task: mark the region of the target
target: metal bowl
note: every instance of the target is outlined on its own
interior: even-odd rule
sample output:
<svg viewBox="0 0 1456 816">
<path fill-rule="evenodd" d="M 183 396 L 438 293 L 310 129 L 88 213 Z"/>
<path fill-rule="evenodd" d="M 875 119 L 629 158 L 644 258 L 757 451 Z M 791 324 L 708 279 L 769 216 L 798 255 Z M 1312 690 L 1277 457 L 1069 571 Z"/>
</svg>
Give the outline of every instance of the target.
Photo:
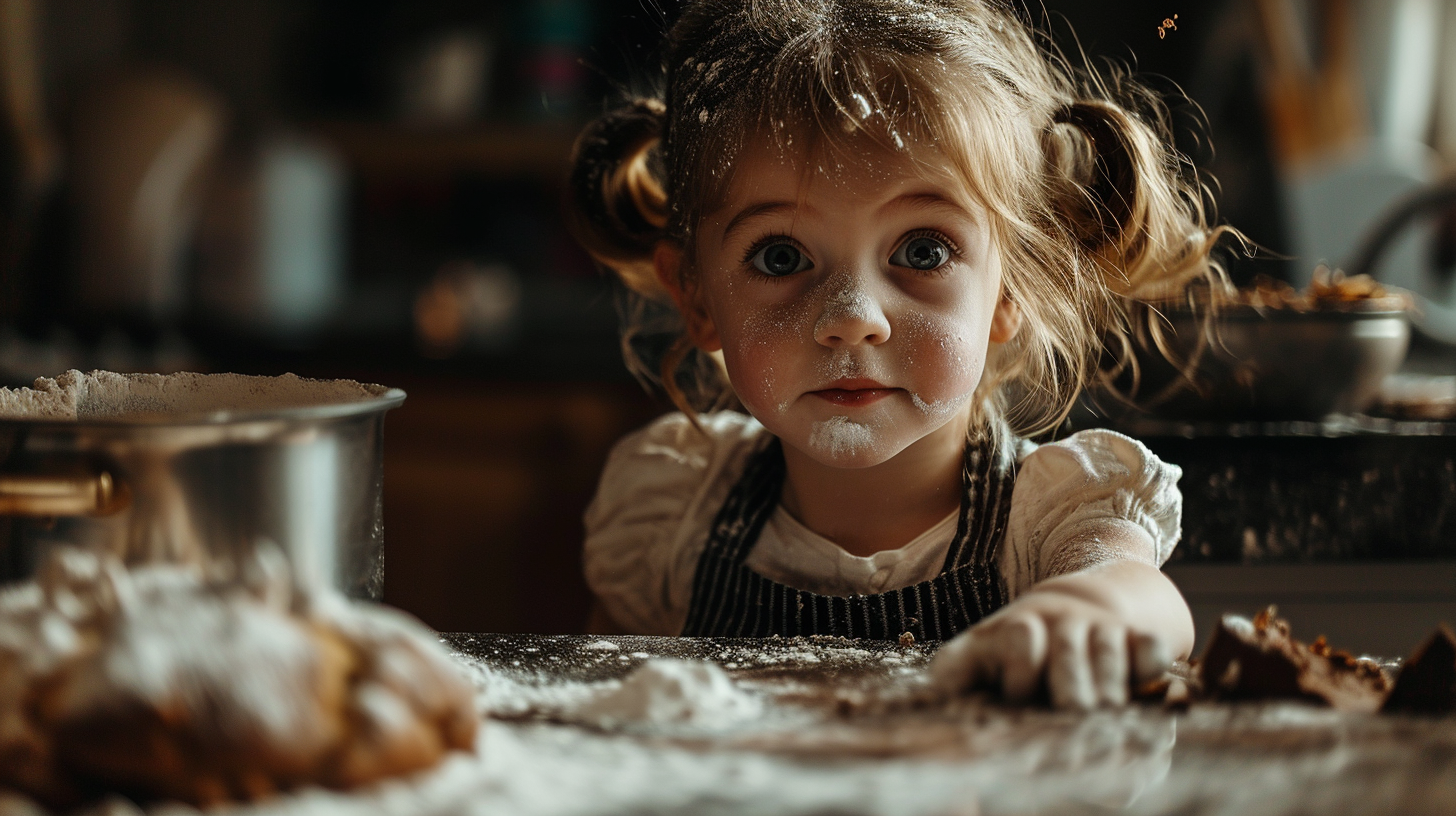
<svg viewBox="0 0 1456 816">
<path fill-rule="evenodd" d="M 1158 318 L 1171 362 L 1145 334 L 1135 350 L 1140 376 L 1131 400 L 1141 410 L 1164 418 L 1195 420 L 1315 420 L 1331 414 L 1360 413 L 1373 404 L 1386 377 L 1396 371 L 1404 360 L 1410 340 L 1409 311 L 1382 299 L 1309 311 L 1232 306 L 1222 307 L 1211 321 L 1186 310 L 1168 311 Z"/>
<path fill-rule="evenodd" d="M 221 375 L 177 375 L 199 379 L 199 394 L 179 408 L 65 420 L 0 418 L 0 585 L 30 577 L 49 550 L 62 545 L 112 552 L 128 562 L 180 561 L 224 568 L 244 562 L 259 545 L 277 546 L 288 558 L 296 585 L 305 590 L 327 585 L 356 598 L 381 599 L 383 578 L 382 455 L 384 413 L 402 403 L 406 395 L 398 389 L 347 383 L 352 394 L 340 395 L 335 381 L 311 381 L 289 376 L 239 378 L 255 386 L 251 395 L 214 387 Z"/>
</svg>

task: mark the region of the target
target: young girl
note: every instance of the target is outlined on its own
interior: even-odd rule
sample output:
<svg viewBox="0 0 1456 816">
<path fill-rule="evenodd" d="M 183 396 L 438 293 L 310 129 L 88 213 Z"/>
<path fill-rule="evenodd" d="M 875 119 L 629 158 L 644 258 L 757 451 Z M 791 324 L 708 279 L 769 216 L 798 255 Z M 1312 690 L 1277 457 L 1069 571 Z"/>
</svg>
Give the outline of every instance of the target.
<svg viewBox="0 0 1456 816">
<path fill-rule="evenodd" d="M 574 156 L 572 218 L 581 242 L 644 302 L 673 305 L 681 337 L 663 354 L 659 380 L 681 409 L 618 443 L 586 518 L 585 571 L 598 602 L 591 625 L 598 631 L 691 636 L 831 635 L 948 640 L 931 667 L 934 679 L 949 690 L 985 684 L 1021 701 L 1046 688 L 1057 705 L 1083 707 L 1126 702 L 1130 686 L 1156 675 L 1193 645 L 1187 604 L 1160 570 L 1180 535 L 1179 470 L 1116 432 L 1085 431 L 1040 448 L 1019 438 L 1059 425 L 1109 340 L 1126 335 L 1129 299 L 1169 295 L 1194 277 L 1215 275 L 1208 254 L 1219 233 L 1206 226 L 1198 188 L 1182 176 L 1160 107 L 1142 92 L 1139 115 L 1096 79 L 1069 71 L 997 0 L 696 0 L 667 35 L 664 95 L 606 115 L 583 133 Z M 642 325 L 629 325 L 623 347 L 641 371 Z M 694 408 L 736 400 L 745 412 Z M 650 307 L 628 314 L 636 324 L 652 322 Z M 695 371 L 715 381 L 692 388 Z"/>
</svg>

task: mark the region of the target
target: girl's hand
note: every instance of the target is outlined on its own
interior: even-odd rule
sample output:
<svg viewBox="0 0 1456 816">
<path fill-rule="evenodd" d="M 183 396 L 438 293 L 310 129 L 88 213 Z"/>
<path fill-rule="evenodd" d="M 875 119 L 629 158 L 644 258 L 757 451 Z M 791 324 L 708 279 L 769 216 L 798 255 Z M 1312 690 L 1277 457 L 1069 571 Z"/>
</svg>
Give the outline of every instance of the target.
<svg viewBox="0 0 1456 816">
<path fill-rule="evenodd" d="M 1173 654 L 1165 639 L 1151 633 L 1135 631 L 1119 615 L 1072 593 L 1033 590 L 945 644 L 929 666 L 933 683 L 948 693 L 957 693 L 972 687 L 998 687 L 1008 702 L 1026 702 L 1034 696 L 1044 680 L 1053 704 L 1059 708 L 1091 709 L 1101 705 L 1120 706 L 1128 702 L 1130 686 L 1159 678 L 1172 662 Z"/>
</svg>

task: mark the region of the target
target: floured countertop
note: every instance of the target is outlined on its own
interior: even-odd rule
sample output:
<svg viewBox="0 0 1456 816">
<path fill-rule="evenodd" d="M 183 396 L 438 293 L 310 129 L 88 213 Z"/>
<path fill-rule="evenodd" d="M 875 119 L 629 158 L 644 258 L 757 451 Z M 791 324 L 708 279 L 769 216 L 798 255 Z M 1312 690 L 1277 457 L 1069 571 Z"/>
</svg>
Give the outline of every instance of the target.
<svg viewBox="0 0 1456 816">
<path fill-rule="evenodd" d="M 1197 704 L 1182 714 L 1147 705 L 1086 715 L 1004 707 L 978 696 L 949 703 L 930 702 L 921 685 L 927 648 L 835 639 L 736 640 L 514 635 L 445 635 L 474 681 L 485 718 L 474 755 L 456 754 L 432 772 L 347 794 L 311 789 L 257 805 L 208 811 L 251 816 L 441 814 L 1068 814 L 1122 812 L 1141 814 L 1435 814 L 1456 812 L 1456 719 L 1344 714 L 1300 704 Z M 188 808 L 166 805 L 150 809 L 159 816 L 191 814 Z M 105 816 L 134 812 L 130 805 L 112 803 Z"/>
</svg>

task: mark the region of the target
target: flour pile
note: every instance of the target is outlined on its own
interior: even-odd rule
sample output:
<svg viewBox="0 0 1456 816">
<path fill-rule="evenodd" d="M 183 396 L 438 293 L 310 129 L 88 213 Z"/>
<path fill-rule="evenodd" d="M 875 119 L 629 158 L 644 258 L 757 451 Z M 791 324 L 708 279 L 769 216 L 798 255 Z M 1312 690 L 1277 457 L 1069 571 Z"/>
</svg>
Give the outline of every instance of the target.
<svg viewBox="0 0 1456 816">
<path fill-rule="evenodd" d="M 721 729 L 759 717 L 763 710 L 762 701 L 741 688 L 717 665 L 709 662 L 674 659 L 654 659 L 646 662 L 621 682 L 619 686 L 590 699 L 573 711 L 567 711 L 567 718 L 605 728 L 644 726 L 686 725 L 706 729 Z"/>
<path fill-rule="evenodd" d="M 57 421 L 100 420 L 139 420 L 283 410 L 293 408 L 366 402 L 383 396 L 391 389 L 344 380 L 313 380 L 290 374 L 274 377 L 227 374 L 120 374 L 103 371 L 83 372 L 71 370 L 54 379 L 38 378 L 31 388 L 0 388 L 0 419 L 27 419 Z"/>
<path fill-rule="evenodd" d="M 477 707 L 496 719 L 565 723 L 612 731 L 691 732 L 725 731 L 758 719 L 766 712 L 762 696 L 733 680 L 721 667 L 709 661 L 651 657 L 621 679 L 592 682 L 555 681 L 532 673 L 524 675 L 489 667 L 472 660 L 465 664 L 474 674 Z M 602 641 L 583 648 L 595 652 L 606 652 Z M 627 660 L 647 655 L 621 656 Z"/>
</svg>

